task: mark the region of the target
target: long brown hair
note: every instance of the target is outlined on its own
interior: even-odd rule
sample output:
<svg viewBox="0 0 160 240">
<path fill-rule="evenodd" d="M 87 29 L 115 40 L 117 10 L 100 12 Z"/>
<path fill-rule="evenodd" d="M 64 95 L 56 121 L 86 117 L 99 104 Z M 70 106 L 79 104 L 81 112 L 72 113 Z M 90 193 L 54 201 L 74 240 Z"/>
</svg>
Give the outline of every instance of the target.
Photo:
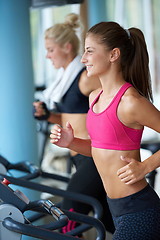
<svg viewBox="0 0 160 240">
<path fill-rule="evenodd" d="M 87 35 L 91 33 L 97 36 L 97 41 L 105 45 L 107 49 L 111 50 L 115 48 L 119 48 L 121 54 L 120 58 L 122 73 L 125 81 L 131 83 L 137 90 L 141 95 L 152 101 L 153 100 L 152 93 L 150 76 L 149 67 L 149 58 L 146 44 L 144 36 L 141 30 L 137 28 L 131 28 L 126 30 L 119 25 L 118 23 L 114 22 L 100 22 L 89 29 Z"/>
</svg>

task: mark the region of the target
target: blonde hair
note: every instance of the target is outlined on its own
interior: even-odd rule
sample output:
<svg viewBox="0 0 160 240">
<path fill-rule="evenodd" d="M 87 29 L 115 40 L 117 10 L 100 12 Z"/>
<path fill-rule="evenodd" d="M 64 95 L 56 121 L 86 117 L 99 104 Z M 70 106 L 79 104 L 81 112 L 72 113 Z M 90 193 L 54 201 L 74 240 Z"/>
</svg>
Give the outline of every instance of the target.
<svg viewBox="0 0 160 240">
<path fill-rule="evenodd" d="M 64 23 L 59 23 L 49 28 L 45 31 L 45 39 L 54 39 L 52 40 L 62 46 L 66 43 L 70 43 L 71 44 L 73 49 L 73 53 L 77 55 L 78 54 L 80 42 L 78 37 L 76 34 L 76 29 L 80 27 L 79 15 L 72 13 L 71 13 L 66 16 Z"/>
</svg>

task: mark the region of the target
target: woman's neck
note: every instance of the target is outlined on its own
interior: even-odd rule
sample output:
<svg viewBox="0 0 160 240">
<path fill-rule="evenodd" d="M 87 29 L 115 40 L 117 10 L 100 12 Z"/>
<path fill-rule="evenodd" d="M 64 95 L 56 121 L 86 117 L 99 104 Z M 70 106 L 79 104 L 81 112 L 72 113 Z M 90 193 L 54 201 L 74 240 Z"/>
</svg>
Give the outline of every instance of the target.
<svg viewBox="0 0 160 240">
<path fill-rule="evenodd" d="M 63 66 L 64 70 L 68 67 L 69 64 L 73 61 L 76 56 L 72 54 L 70 54 L 67 56 L 66 57 L 65 65 Z"/>
<path fill-rule="evenodd" d="M 115 91 L 116 93 L 118 89 L 125 83 L 124 78 L 123 78 L 121 73 L 115 73 L 114 71 L 114 74 L 110 74 L 108 73 L 105 75 L 99 77 L 100 79 L 103 91 L 103 93 L 107 94 L 108 95 L 112 95 Z"/>
</svg>

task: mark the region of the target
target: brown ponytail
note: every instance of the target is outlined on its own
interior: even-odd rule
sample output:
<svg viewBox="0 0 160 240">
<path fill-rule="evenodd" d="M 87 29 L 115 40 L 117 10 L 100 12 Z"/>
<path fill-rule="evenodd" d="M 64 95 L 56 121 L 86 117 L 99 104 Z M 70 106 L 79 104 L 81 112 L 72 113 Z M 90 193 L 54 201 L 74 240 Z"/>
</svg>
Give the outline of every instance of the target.
<svg viewBox="0 0 160 240">
<path fill-rule="evenodd" d="M 140 94 L 150 100 L 153 100 L 152 95 L 150 76 L 149 67 L 149 60 L 148 53 L 144 36 L 141 30 L 136 28 L 131 28 L 127 30 L 121 27 L 118 23 L 114 22 L 102 22 L 97 24 L 90 28 L 87 34 L 93 34 L 97 36 L 98 41 L 106 46 L 110 50 L 115 48 L 119 48 L 121 53 L 120 60 L 121 68 L 123 76 L 126 82 L 130 82 L 137 90 Z"/>
</svg>

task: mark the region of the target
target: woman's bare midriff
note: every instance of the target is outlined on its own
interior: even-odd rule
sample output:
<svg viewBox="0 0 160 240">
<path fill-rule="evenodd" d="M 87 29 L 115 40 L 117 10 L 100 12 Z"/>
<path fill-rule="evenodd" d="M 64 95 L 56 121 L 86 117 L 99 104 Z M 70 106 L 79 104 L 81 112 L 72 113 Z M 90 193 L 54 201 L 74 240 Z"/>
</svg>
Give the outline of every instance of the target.
<svg viewBox="0 0 160 240">
<path fill-rule="evenodd" d="M 120 156 L 123 156 L 132 158 L 136 159 L 140 161 L 140 155 L 139 150 L 125 151 L 112 150 L 104 149 L 92 148 L 92 154 L 97 168 L 101 177 L 108 197 L 113 199 L 125 197 L 135 193 L 143 189 L 147 184 L 146 180 L 144 179 L 138 182 L 131 185 L 128 185 L 120 181 L 119 177 L 117 175 L 117 170 L 122 167 L 126 165 L 126 163 L 120 159 Z"/>
<path fill-rule="evenodd" d="M 86 127 L 86 114 L 81 114 L 83 113 L 77 114 L 71 113 L 73 114 L 67 113 L 62 113 L 61 117 L 62 121 L 62 126 L 65 127 L 67 121 L 68 122 L 72 125 L 72 127 L 74 130 L 74 136 L 80 138 L 85 138 L 83 139 L 89 138 L 88 133 Z M 77 153 L 73 151 L 70 151 L 72 156 L 76 155 Z"/>
</svg>

